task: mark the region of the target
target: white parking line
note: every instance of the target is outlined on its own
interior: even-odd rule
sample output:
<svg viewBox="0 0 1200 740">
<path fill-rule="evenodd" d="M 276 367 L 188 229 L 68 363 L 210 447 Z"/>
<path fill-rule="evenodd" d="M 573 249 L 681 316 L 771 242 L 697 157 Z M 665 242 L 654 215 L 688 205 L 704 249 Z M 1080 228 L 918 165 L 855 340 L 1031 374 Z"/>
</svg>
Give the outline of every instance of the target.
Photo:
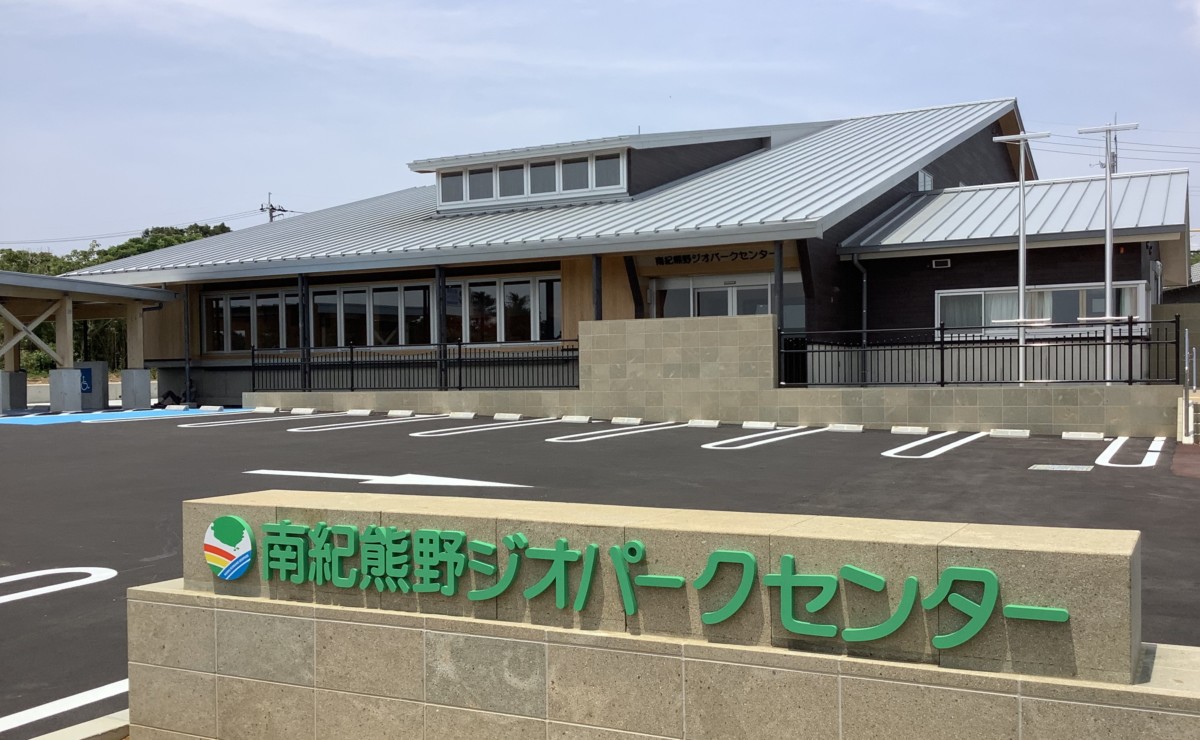
<svg viewBox="0 0 1200 740">
<path fill-rule="evenodd" d="M 900 454 L 910 449 L 928 444 L 934 441 L 959 433 L 954 431 L 940 433 L 908 443 L 881 453 L 882 456 L 901 459 L 930 459 L 941 455 L 951 450 L 979 439 L 989 436 L 989 432 L 979 432 L 947 444 L 943 445 L 923 454 L 913 455 Z"/>
<path fill-rule="evenodd" d="M 502 429 L 549 424 L 563 423 L 556 417 L 545 417 L 524 421 L 504 422 L 454 428 L 429 430 L 409 434 L 414 437 L 432 437 L 449 436 L 502 430 Z"/>
<path fill-rule="evenodd" d="M 252 424 L 258 424 L 284 421 L 298 423 L 318 418 L 339 417 L 347 416 L 346 412 L 335 412 L 330 413 L 300 416 L 285 415 L 268 418 L 239 419 L 182 424 L 178 428 L 205 428 Z"/>
<path fill-rule="evenodd" d="M 701 445 L 702 449 L 725 450 L 741 450 L 777 442 L 796 437 L 810 435 L 829 431 L 828 426 L 815 429 L 811 429 L 801 426 L 758 433 L 710 443 Z M 733 444 L 740 442 L 743 444 Z"/>
<path fill-rule="evenodd" d="M 1165 437 L 1154 437 L 1147 452 L 1140 463 L 1132 464 L 1118 464 L 1111 461 L 1129 437 L 1116 437 L 1094 462 L 1098 465 L 1111 467 L 1128 468 L 1153 467 L 1157 462 L 1165 442 Z"/>
<path fill-rule="evenodd" d="M 0 604 L 100 582 L 110 579 L 117 575 L 117 571 L 109 568 L 78 567 L 41 570 L 13 575 L 0 578 L 0 584 L 8 583 L 59 574 L 84 574 L 85 577 L 51 585 L 0 596 Z"/>
<path fill-rule="evenodd" d="M 307 433 L 326 432 L 401 424 L 449 418 L 447 414 L 419 416 L 402 418 L 378 419 L 367 421 L 348 422 L 291 428 L 286 432 Z"/>
<path fill-rule="evenodd" d="M 126 693 L 128 689 L 128 680 L 126 679 L 100 687 L 0 718 L 0 733 L 35 722 L 99 701 Z"/>
<path fill-rule="evenodd" d="M 628 429 L 603 429 L 546 439 L 547 442 L 570 443 L 581 443 L 629 435 L 689 427 L 687 423 L 667 422 L 661 422 Z"/>
<path fill-rule="evenodd" d="M 157 421 L 182 418 L 191 418 L 215 416 L 236 416 L 255 413 L 251 411 L 221 411 L 217 412 L 166 413 L 162 415 L 152 416 L 141 416 L 133 418 L 119 418 L 87 420 L 80 423 L 89 424 L 129 423 L 147 421 Z M 130 414 L 135 413 L 144 413 L 145 410 L 132 410 L 128 411 L 114 412 Z M 87 412 L 71 412 L 75 413 L 89 413 Z"/>
</svg>

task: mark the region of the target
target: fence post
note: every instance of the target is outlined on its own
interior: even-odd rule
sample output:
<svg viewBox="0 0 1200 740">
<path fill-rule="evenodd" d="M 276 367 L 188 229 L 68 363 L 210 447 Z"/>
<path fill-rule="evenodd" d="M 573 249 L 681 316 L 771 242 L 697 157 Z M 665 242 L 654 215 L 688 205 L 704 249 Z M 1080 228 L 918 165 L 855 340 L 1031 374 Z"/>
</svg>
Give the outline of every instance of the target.
<svg viewBox="0 0 1200 740">
<path fill-rule="evenodd" d="M 258 368 L 256 360 L 256 349 L 252 344 L 251 351 L 251 374 L 252 378 L 251 387 L 252 392 L 257 392 L 257 386 Z"/>
<path fill-rule="evenodd" d="M 1127 318 L 1127 347 L 1128 357 L 1127 361 L 1128 369 L 1128 376 L 1127 385 L 1133 385 L 1134 381 L 1134 364 L 1133 353 L 1134 347 L 1133 340 L 1134 318 L 1131 313 Z M 1149 348 L 1153 343 L 1153 327 L 1151 323 L 1150 330 L 1151 331 Z M 1149 379 L 1149 373 L 1147 373 L 1147 379 Z"/>
<path fill-rule="evenodd" d="M 939 386 L 944 388 L 945 384 L 945 322 L 941 321 L 938 328 L 939 336 Z"/>
<path fill-rule="evenodd" d="M 300 360 L 301 364 L 301 383 L 303 391 L 311 391 L 311 348 L 306 347 L 301 349 L 301 356 Z"/>
<path fill-rule="evenodd" d="M 776 386 L 781 387 L 785 385 L 784 339 L 782 328 L 777 328 L 777 371 Z"/>
<path fill-rule="evenodd" d="M 462 341 L 460 337 L 456 345 L 456 351 L 457 355 L 456 359 L 457 371 L 457 388 L 459 391 L 463 390 L 463 373 L 462 350 Z"/>
<path fill-rule="evenodd" d="M 1187 381 L 1183 379 L 1182 364 L 1182 359 L 1180 351 L 1180 316 L 1178 313 L 1174 315 L 1173 325 L 1174 324 L 1175 365 L 1175 374 L 1176 382 Z"/>
<path fill-rule="evenodd" d="M 355 390 L 355 362 L 354 345 L 349 345 L 349 390 L 354 393 Z"/>
</svg>

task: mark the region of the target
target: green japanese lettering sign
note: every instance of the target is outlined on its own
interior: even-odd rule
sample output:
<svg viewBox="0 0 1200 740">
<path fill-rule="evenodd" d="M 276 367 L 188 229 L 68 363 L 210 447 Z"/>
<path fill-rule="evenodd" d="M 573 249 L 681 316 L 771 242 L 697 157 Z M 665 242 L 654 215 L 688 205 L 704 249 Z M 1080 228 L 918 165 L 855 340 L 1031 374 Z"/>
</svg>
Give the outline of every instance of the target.
<svg viewBox="0 0 1200 740">
<path fill-rule="evenodd" d="M 468 571 L 493 582 L 464 592 L 469 601 L 492 600 L 509 591 L 523 567 L 535 567 L 542 576 L 520 593 L 526 600 L 552 593 L 556 609 L 584 611 L 593 588 L 602 549 L 596 542 L 573 548 L 566 537 L 535 545 L 520 531 L 504 536 L 499 544 L 469 539 L 464 531 L 369 526 L 362 530 L 350 525 L 299 524 L 286 520 L 263 524 L 258 566 L 263 580 L 404 593 L 458 595 Z M 901 585 L 901 597 L 893 613 L 876 625 L 843 627 L 811 620 L 833 601 L 840 588 L 862 588 L 879 594 L 888 586 L 885 577 L 852 564 L 845 564 L 835 573 L 797 572 L 793 554 L 782 554 L 776 571 L 761 575 L 761 584 L 779 591 L 781 625 L 790 633 L 805 637 L 838 639 L 850 643 L 878 641 L 900 630 L 915 608 L 931 611 L 945 604 L 967 618 L 961 628 L 931 637 L 932 647 L 945 650 L 962 645 L 981 632 L 996 610 L 1000 588 L 998 575 L 988 568 L 955 566 L 943 569 L 931 593 L 921 600 L 919 578 L 909 575 Z M 704 625 L 720 624 L 736 615 L 748 599 L 759 576 L 759 565 L 753 553 L 739 550 L 712 550 L 700 575 L 689 585 L 696 590 L 707 589 L 722 568 L 738 573 L 738 585 L 723 606 L 700 615 Z M 615 574 L 625 614 L 638 613 L 638 594 L 647 589 L 684 589 L 690 584 L 682 575 L 634 573 L 633 566 L 645 563 L 647 547 L 642 541 L 632 540 L 607 547 L 606 554 Z M 1070 618 L 1066 608 L 1024 604 L 1005 604 L 1001 610 L 1005 619 L 1064 623 Z M 243 535 L 224 516 L 209 529 L 210 538 L 219 523 L 229 530 L 229 542 Z M 972 584 L 976 600 L 954 590 L 960 584 Z M 213 545 L 206 542 L 205 555 L 216 573 Z M 233 577 L 241 577 L 251 568 L 248 564 Z M 246 531 L 243 549 L 246 541 L 253 542 L 252 532 Z"/>
</svg>

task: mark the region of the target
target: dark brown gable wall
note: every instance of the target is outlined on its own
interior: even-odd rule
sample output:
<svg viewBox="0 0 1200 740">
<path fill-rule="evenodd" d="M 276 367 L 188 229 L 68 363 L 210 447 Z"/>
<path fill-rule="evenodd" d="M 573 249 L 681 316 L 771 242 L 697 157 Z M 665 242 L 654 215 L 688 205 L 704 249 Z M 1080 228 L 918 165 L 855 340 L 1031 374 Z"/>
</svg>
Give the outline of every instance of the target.
<svg viewBox="0 0 1200 740">
<path fill-rule="evenodd" d="M 867 260 L 862 261 L 868 272 L 869 325 L 872 329 L 932 327 L 935 320 L 935 291 L 1015 286 L 1017 282 L 1017 255 L 1015 250 L 941 255 L 952 262 L 948 269 L 932 269 L 930 256 Z M 1027 283 L 1031 288 L 1040 285 L 1103 281 L 1103 245 L 1030 249 L 1027 258 Z M 1142 280 L 1142 245 L 1132 244 L 1117 244 L 1114 259 L 1114 280 Z"/>
<path fill-rule="evenodd" d="M 629 195 L 636 195 L 714 166 L 765 148 L 768 140 L 761 138 L 749 139 L 638 150 L 630 150 L 628 168 Z"/>
<path fill-rule="evenodd" d="M 810 331 L 852 329 L 861 327 L 861 275 L 850 261 L 841 261 L 836 251 L 837 244 L 863 227 L 907 195 L 917 191 L 917 178 L 915 170 L 908 178 L 827 231 L 822 239 L 802 240 L 799 245 L 806 295 L 806 324 Z M 994 143 L 990 138 L 1003 134 L 998 121 L 982 130 L 923 169 L 932 175 L 934 189 L 952 187 L 1014 181 L 1016 176 L 1015 168 L 1003 145 Z M 870 302 L 877 305 L 873 283 L 869 283 L 868 291 Z M 879 263 L 866 266 L 869 273 Z"/>
</svg>

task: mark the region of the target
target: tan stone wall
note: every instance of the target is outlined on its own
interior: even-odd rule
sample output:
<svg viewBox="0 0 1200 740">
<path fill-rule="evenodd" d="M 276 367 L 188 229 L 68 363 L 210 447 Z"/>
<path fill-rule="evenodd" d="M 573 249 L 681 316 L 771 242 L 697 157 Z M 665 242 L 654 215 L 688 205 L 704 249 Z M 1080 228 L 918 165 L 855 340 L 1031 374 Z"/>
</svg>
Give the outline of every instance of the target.
<svg viewBox="0 0 1200 740">
<path fill-rule="evenodd" d="M 303 492 L 264 492 L 187 503 L 183 537 L 185 580 L 129 589 L 130 733 L 135 740 L 181 733 L 201 738 L 575 738 L 605 740 L 624 738 L 989 738 L 1200 737 L 1200 649 L 1112 640 L 1113 617 L 1127 622 L 1136 586 L 1121 571 L 1136 561 L 1136 533 L 838 519 L 506 501 L 501 513 L 491 500 Z M 879 656 L 805 652 L 773 644 L 778 603 L 756 590 L 740 616 L 723 632 L 697 625 L 696 613 L 713 606 L 694 592 L 646 595 L 638 617 L 626 621 L 611 587 L 596 592 L 584 613 L 565 619 L 544 595 L 524 604 L 502 600 L 477 612 L 464 600 L 394 602 L 365 591 L 340 604 L 333 589 L 265 586 L 256 567 L 241 582 L 216 582 L 199 554 L 204 526 L 217 514 L 239 514 L 255 525 L 282 517 L 358 524 L 406 521 L 409 526 L 459 527 L 476 536 L 522 528 L 533 539 L 557 536 L 601 541 L 637 537 L 646 541 L 649 572 L 683 572 L 691 579 L 701 554 L 723 546 L 757 551 L 764 569 L 780 547 L 813 559 L 811 568 L 852 561 L 893 578 L 905 572 L 930 577 L 945 564 L 988 564 L 1000 573 L 1003 600 L 1063 597 L 1073 610 L 1070 626 L 1006 622 L 997 615 L 958 666 L 880 661 Z M 1129 662 L 1134 648 L 1142 665 L 1132 686 L 1051 676 L 1051 660 L 1096 667 Z M 920 644 L 950 622 L 939 612 L 885 646 L 888 658 L 928 659 Z M 880 611 L 877 604 L 853 613 L 856 620 Z M 1055 638 L 1054 630 L 1069 632 L 1069 644 Z M 735 579 L 713 586 L 729 591 Z"/>
</svg>

